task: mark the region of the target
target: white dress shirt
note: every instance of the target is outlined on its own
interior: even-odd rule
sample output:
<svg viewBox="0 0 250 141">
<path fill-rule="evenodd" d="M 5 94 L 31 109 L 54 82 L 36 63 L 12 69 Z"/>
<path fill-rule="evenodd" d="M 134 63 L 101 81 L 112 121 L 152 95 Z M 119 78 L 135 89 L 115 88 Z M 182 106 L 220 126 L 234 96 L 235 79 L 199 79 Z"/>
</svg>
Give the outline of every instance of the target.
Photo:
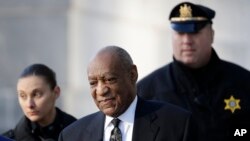
<svg viewBox="0 0 250 141">
<path fill-rule="evenodd" d="M 119 124 L 119 127 L 122 133 L 122 141 L 131 141 L 132 139 L 133 128 L 134 122 L 135 111 L 137 102 L 137 95 L 135 98 L 128 108 L 123 114 L 116 118 L 119 118 L 121 120 Z M 112 123 L 111 122 L 113 118 L 114 117 L 107 116 L 106 114 L 104 129 L 104 134 L 103 141 L 109 141 L 111 132 L 114 127 Z"/>
</svg>

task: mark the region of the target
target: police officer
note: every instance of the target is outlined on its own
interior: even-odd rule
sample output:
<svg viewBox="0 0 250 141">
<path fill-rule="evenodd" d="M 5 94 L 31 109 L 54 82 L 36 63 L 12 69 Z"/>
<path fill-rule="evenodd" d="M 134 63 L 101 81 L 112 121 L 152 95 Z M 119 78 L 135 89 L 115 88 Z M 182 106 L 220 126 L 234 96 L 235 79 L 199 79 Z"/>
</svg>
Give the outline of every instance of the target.
<svg viewBox="0 0 250 141">
<path fill-rule="evenodd" d="M 216 52 L 212 46 L 214 35 L 213 24 L 212 20 L 215 16 L 215 11 L 205 6 L 200 5 L 187 2 L 182 2 L 174 7 L 171 12 L 169 18 L 171 24 L 172 32 L 173 60 L 172 62 L 154 71 L 150 74 L 139 81 L 137 85 L 140 96 L 146 99 L 152 99 L 170 102 L 191 111 L 197 122 L 199 131 L 197 134 L 201 141 L 210 140 L 217 141 L 219 140 L 224 141 L 232 139 L 235 131 L 238 128 L 250 129 L 250 72 L 243 68 L 235 64 L 220 59 Z"/>
<path fill-rule="evenodd" d="M 76 118 L 64 112 L 55 106 L 55 102 L 60 95 L 60 88 L 57 84 L 56 75 L 52 69 L 43 64 L 33 64 L 24 69 L 24 70 L 21 74 L 18 80 L 17 85 L 17 93 L 19 104 L 23 111 L 24 115 L 20 120 L 14 129 L 12 129 L 3 134 L 3 135 L 15 140 L 20 141 L 57 141 L 60 132 L 67 126 L 76 120 Z"/>
</svg>

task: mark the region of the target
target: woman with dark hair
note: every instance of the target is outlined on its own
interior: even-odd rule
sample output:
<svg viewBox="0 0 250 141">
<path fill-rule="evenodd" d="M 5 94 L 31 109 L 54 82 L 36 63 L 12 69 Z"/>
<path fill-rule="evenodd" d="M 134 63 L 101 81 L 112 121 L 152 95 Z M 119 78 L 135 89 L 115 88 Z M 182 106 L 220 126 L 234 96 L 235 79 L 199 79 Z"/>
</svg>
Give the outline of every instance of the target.
<svg viewBox="0 0 250 141">
<path fill-rule="evenodd" d="M 6 132 L 7 133 L 2 134 L 18 141 L 57 141 L 60 131 L 68 125 L 76 120 L 76 118 L 62 111 L 55 106 L 55 102 L 60 95 L 60 88 L 57 84 L 56 79 L 56 74 L 50 68 L 45 65 L 41 64 L 33 64 L 24 69 L 24 70 L 21 74 L 19 79 L 17 83 L 17 90 L 19 103 L 25 116 L 21 118 L 21 119 L 14 129 Z"/>
</svg>

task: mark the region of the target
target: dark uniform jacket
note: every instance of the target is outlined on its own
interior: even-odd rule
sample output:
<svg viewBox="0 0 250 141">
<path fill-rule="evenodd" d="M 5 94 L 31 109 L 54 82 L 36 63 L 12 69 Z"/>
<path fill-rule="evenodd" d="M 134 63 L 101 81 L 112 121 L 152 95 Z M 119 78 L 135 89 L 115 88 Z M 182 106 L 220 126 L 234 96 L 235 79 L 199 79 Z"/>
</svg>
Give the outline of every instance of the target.
<svg viewBox="0 0 250 141">
<path fill-rule="evenodd" d="M 138 98 L 135 115 L 133 128 L 132 141 L 197 141 L 191 133 L 194 133 L 193 124 L 190 112 L 187 111 L 179 107 L 175 106 L 171 104 L 147 101 Z M 97 112 L 82 118 L 72 124 L 64 129 L 60 134 L 59 141 L 103 141 L 104 129 L 105 119 L 105 115 L 101 111 Z"/>
<path fill-rule="evenodd" d="M 58 108 L 56 109 L 57 113 L 55 120 L 53 123 L 45 127 L 39 127 L 39 125 L 35 123 L 30 122 L 30 120 L 24 116 L 20 120 L 15 128 L 15 129 L 7 131 L 7 132 L 3 134 L 5 136 L 14 139 L 18 141 L 57 141 L 58 139 L 59 133 L 67 126 L 73 122 L 76 121 L 76 118 L 62 111 Z"/>
<path fill-rule="evenodd" d="M 201 141 L 209 140 L 218 141 L 228 141 L 228 139 L 232 139 L 237 128 L 239 129 L 246 128 L 250 129 L 250 72 L 243 68 L 232 63 L 227 62 L 220 59 L 219 58 L 214 50 L 213 50 L 211 59 L 208 65 L 202 68 L 194 70 L 185 67 L 180 63 L 175 60 L 171 63 L 153 72 L 138 82 L 137 87 L 138 85 L 139 96 L 140 96 L 146 99 L 152 99 L 169 102 L 180 106 L 192 112 L 199 126 L 199 131 L 196 136 L 200 136 Z"/>
</svg>

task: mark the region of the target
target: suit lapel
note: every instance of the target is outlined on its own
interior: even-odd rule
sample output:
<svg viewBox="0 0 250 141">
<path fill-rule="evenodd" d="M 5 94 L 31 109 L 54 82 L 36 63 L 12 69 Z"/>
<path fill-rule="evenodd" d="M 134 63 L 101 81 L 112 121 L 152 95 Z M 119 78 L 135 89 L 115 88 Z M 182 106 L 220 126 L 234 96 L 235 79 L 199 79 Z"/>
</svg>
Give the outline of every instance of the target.
<svg viewBox="0 0 250 141">
<path fill-rule="evenodd" d="M 154 122 L 157 120 L 157 116 L 154 111 L 155 110 L 150 103 L 147 102 L 139 98 L 137 103 L 135 116 L 133 132 L 132 141 L 143 141 L 147 140 L 154 141 L 156 137 L 159 130 L 159 126 Z"/>
<path fill-rule="evenodd" d="M 91 125 L 93 126 L 88 127 L 87 131 L 90 133 L 86 134 L 87 135 L 90 137 L 85 137 L 89 139 L 89 141 L 101 141 L 103 140 L 104 126 L 105 117 L 103 113 L 99 112 L 95 118 L 90 122 L 92 122 Z"/>
</svg>

